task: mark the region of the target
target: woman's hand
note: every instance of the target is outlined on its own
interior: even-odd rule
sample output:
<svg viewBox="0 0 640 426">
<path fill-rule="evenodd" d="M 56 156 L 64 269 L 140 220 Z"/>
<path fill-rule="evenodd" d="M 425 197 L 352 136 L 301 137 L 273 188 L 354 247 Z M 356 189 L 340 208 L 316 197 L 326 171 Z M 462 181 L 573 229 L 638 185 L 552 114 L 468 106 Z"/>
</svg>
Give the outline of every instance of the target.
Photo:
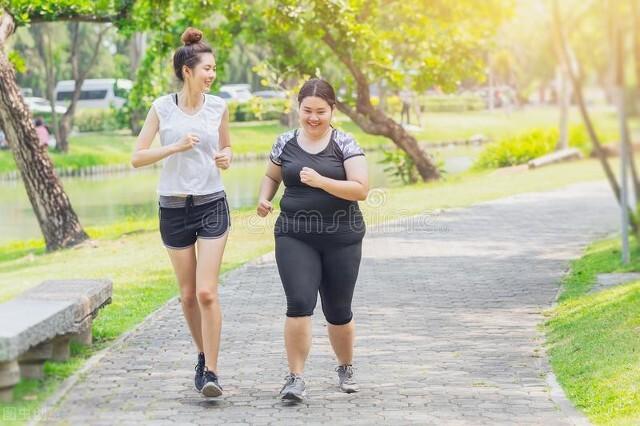
<svg viewBox="0 0 640 426">
<path fill-rule="evenodd" d="M 214 160 L 217 167 L 224 170 L 229 168 L 231 160 L 231 157 L 229 153 L 225 150 L 218 152 L 214 154 Z"/>
<path fill-rule="evenodd" d="M 259 201 L 257 208 L 257 213 L 260 217 L 264 217 L 268 215 L 273 209 L 273 207 L 271 202 L 265 199 L 263 199 Z"/>
<path fill-rule="evenodd" d="M 182 152 L 187 151 L 194 148 L 200 141 L 198 136 L 192 133 L 187 133 L 181 140 L 176 143 L 175 147 L 177 152 Z"/>
<path fill-rule="evenodd" d="M 313 169 L 308 167 L 303 167 L 300 173 L 300 178 L 301 182 L 309 186 L 317 188 L 321 188 L 325 180 L 325 177 L 321 175 Z"/>
</svg>

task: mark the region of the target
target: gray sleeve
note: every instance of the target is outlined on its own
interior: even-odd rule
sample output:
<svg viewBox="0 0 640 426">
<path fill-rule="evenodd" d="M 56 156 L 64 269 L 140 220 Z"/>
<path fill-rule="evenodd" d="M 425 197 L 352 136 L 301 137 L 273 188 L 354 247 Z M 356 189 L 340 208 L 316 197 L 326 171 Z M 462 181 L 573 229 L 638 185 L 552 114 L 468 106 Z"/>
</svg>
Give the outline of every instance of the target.
<svg viewBox="0 0 640 426">
<path fill-rule="evenodd" d="M 293 137 L 294 131 L 288 131 L 288 132 L 281 134 L 273 145 L 269 156 L 270 160 L 276 165 L 281 166 L 282 164 L 280 159 L 280 155 L 281 155 L 284 149 L 286 143 Z"/>
<path fill-rule="evenodd" d="M 337 130 L 336 137 L 336 141 L 341 150 L 343 157 L 343 161 L 349 158 L 360 155 L 365 155 L 364 152 L 355 139 L 352 135 Z"/>
</svg>

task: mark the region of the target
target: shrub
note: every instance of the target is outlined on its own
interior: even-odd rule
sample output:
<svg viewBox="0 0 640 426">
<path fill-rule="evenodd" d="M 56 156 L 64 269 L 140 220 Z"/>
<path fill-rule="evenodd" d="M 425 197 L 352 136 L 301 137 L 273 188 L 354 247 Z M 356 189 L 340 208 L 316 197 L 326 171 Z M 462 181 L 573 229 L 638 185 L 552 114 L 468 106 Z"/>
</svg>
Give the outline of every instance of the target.
<svg viewBox="0 0 640 426">
<path fill-rule="evenodd" d="M 287 113 L 289 109 L 289 99 L 269 98 L 252 97 L 247 103 L 239 103 L 235 101 L 228 101 L 229 111 L 231 121 L 237 121 L 272 120 L 276 120 L 280 119 L 282 115 Z"/>
<path fill-rule="evenodd" d="M 122 123 L 122 119 L 119 119 L 115 110 L 111 109 L 85 109 L 76 112 L 74 119 L 74 126 L 81 132 L 110 131 L 121 128 Z"/>
<path fill-rule="evenodd" d="M 535 129 L 535 130 L 513 136 L 506 137 L 496 142 L 488 144 L 479 155 L 474 164 L 474 168 L 479 169 L 486 169 L 518 165 L 523 164 L 534 158 L 547 154 L 554 150 L 557 144 L 558 137 L 558 133 L 556 129 Z"/>
<path fill-rule="evenodd" d="M 418 179 L 418 173 L 413 159 L 404 151 L 400 149 L 395 149 L 395 150 L 383 152 L 384 158 L 377 163 L 385 165 L 384 172 L 388 174 L 393 178 L 400 181 L 404 184 L 416 183 Z"/>
</svg>

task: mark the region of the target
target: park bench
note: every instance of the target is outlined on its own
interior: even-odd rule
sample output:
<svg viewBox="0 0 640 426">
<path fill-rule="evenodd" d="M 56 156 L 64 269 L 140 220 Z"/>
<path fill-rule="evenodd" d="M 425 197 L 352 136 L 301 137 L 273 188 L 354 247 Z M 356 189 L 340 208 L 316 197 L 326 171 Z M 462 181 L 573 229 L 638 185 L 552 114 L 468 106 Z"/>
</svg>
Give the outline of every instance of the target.
<svg viewBox="0 0 640 426">
<path fill-rule="evenodd" d="M 112 284 L 110 280 L 49 280 L 21 294 L 14 299 L 0 304 L 0 400 L 10 401 L 13 387 L 22 378 L 32 378 L 39 379 L 43 377 L 43 368 L 45 360 L 63 361 L 68 359 L 70 354 L 69 345 L 71 341 L 77 341 L 83 344 L 91 344 L 92 340 L 91 325 L 100 308 L 111 302 Z"/>
</svg>

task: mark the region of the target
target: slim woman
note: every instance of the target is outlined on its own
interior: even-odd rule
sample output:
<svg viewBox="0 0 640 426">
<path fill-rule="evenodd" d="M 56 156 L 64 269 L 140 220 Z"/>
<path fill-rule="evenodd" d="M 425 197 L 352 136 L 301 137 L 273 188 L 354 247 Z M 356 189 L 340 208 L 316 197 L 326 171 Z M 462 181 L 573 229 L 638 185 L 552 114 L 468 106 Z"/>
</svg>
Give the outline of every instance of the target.
<svg viewBox="0 0 640 426">
<path fill-rule="evenodd" d="M 284 333 L 289 372 L 280 393 L 283 400 L 302 401 L 306 395 L 303 376 L 305 363 L 311 346 L 312 316 L 319 292 L 325 318 L 328 323 L 328 335 L 337 360 L 338 386 L 341 391 L 350 393 L 358 390 L 353 374 L 353 349 L 355 330 L 351 304 L 360 264 L 362 240 L 365 233 L 365 225 L 357 201 L 366 199 L 368 191 L 367 166 L 363 151 L 351 136 L 333 128 L 331 122 L 336 103 L 335 91 L 328 82 L 320 79 L 311 79 L 304 84 L 298 95 L 299 111 L 299 128 L 280 135 L 273 146 L 266 172 L 261 185 L 257 213 L 264 218 L 272 209 L 271 201 L 282 181 L 286 187 L 280 203 L 281 212 L 275 226 L 276 259 L 287 302 L 287 307 Z"/>
<path fill-rule="evenodd" d="M 195 388 L 207 397 L 219 396 L 223 392 L 218 380 L 217 365 L 221 330 L 221 310 L 218 298 L 218 275 L 230 225 L 229 210 L 220 171 L 229 168 L 232 157 L 226 103 L 220 98 L 207 94 L 216 76 L 216 63 L 212 49 L 202 41 L 202 32 L 189 27 L 182 36 L 183 46 L 177 49 L 173 58 L 174 73 L 183 84 L 179 92 L 165 95 L 154 101 L 139 135 L 136 148 L 131 161 L 134 167 L 146 166 L 164 160 L 158 186 L 159 202 L 160 233 L 176 275 L 180 290 L 181 306 L 197 351 Z M 157 133 L 159 133 L 161 146 L 150 148 Z"/>
</svg>

